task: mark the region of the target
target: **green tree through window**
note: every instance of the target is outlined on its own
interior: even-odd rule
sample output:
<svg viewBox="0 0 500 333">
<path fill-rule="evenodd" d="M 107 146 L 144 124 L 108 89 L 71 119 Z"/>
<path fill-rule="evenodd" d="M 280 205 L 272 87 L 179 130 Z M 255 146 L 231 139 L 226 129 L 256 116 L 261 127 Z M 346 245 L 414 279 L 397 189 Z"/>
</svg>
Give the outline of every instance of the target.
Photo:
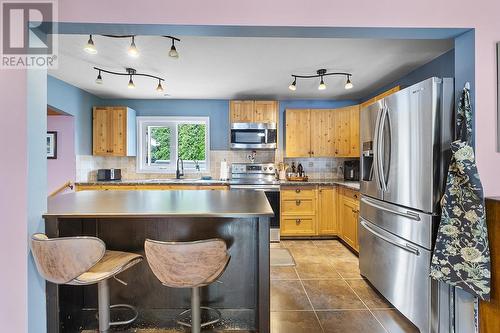
<svg viewBox="0 0 500 333">
<path fill-rule="evenodd" d="M 206 157 L 205 155 L 206 131 L 206 124 L 178 124 L 178 152 L 179 158 L 189 161 L 205 161 Z"/>
<path fill-rule="evenodd" d="M 167 127 L 151 127 L 150 130 L 151 159 L 151 163 L 155 163 L 158 161 L 170 161 L 170 148 L 171 132 L 171 128 Z"/>
</svg>

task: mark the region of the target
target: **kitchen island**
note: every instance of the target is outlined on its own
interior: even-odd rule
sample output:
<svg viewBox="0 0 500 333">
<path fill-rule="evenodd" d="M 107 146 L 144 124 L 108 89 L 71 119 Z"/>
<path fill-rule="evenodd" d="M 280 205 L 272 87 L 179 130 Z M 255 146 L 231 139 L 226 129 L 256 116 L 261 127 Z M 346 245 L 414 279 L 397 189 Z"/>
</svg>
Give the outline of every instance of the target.
<svg viewBox="0 0 500 333">
<path fill-rule="evenodd" d="M 223 316 L 224 327 L 232 329 L 253 330 L 269 333 L 269 218 L 274 215 L 264 193 L 254 191 L 83 191 L 59 196 L 49 200 L 48 211 L 45 215 L 46 232 L 49 237 L 82 236 L 96 236 L 103 240 L 109 250 L 119 250 L 144 254 L 144 239 L 168 241 L 189 241 L 219 237 L 225 240 L 231 255 L 231 260 L 220 281 L 202 289 L 202 303 L 220 310 Z M 173 319 L 182 309 L 189 308 L 190 290 L 168 288 L 161 285 L 150 270 L 146 260 L 119 275 L 120 279 L 128 282 L 128 287 L 111 280 L 111 303 L 127 303 L 138 307 L 139 317 L 134 326 L 153 328 L 169 328 L 175 326 Z M 48 332 L 75 332 L 96 327 L 95 312 L 97 301 L 97 291 L 95 286 L 58 286 L 47 282 L 48 318 Z"/>
</svg>

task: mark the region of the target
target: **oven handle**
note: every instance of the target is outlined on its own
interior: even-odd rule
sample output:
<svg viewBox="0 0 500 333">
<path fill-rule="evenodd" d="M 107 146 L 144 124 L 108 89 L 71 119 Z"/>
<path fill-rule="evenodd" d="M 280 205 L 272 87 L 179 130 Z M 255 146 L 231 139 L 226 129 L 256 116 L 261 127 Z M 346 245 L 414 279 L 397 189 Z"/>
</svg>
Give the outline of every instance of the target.
<svg viewBox="0 0 500 333">
<path fill-rule="evenodd" d="M 250 185 L 230 185 L 230 189 L 242 189 L 258 191 L 273 192 L 279 192 L 280 190 L 279 185 L 276 185 L 276 187 L 272 186 L 260 187 L 258 187 Z"/>
<path fill-rule="evenodd" d="M 415 248 L 408 243 L 402 244 L 400 244 L 396 242 L 374 230 L 362 219 L 361 218 L 360 223 L 367 231 L 368 231 L 377 237 L 393 245 L 413 254 L 418 256 L 420 254 L 418 249 Z"/>
</svg>

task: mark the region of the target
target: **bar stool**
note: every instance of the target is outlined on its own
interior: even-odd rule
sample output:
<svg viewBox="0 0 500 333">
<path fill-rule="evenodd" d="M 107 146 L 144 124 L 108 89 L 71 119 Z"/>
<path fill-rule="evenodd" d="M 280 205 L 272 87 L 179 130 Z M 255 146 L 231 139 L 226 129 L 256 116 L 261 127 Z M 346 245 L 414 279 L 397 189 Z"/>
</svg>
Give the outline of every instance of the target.
<svg viewBox="0 0 500 333">
<path fill-rule="evenodd" d="M 147 260 L 150 267 L 153 272 L 163 285 L 174 288 L 191 288 L 191 308 L 180 313 L 177 317 L 176 323 L 191 328 L 191 332 L 195 333 L 199 333 L 202 327 L 216 323 L 221 320 L 221 315 L 219 311 L 212 308 L 200 306 L 200 287 L 206 286 L 217 280 L 224 272 L 229 262 L 230 258 L 225 241 L 221 239 L 212 239 L 189 242 L 163 242 L 146 239 L 145 244 L 145 251 Z M 201 323 L 201 309 L 215 312 L 217 315 L 217 319 Z M 191 325 L 186 321 L 180 319 L 181 317 L 191 311 Z"/>
<path fill-rule="evenodd" d="M 126 304 L 110 305 L 109 279 L 113 277 L 122 283 L 127 284 L 115 277 L 115 276 L 143 260 L 143 256 L 133 253 L 114 251 L 106 251 L 104 242 L 98 238 L 92 237 L 65 237 L 49 239 L 45 234 L 38 233 L 33 235 L 31 239 L 31 249 L 39 274 L 46 280 L 56 284 L 79 285 L 85 285 L 98 284 L 98 311 L 99 333 L 108 333 L 111 326 L 130 324 L 137 319 L 138 313 L 134 306 Z M 110 322 L 110 309 L 122 308 L 131 309 L 134 314 L 133 319 L 117 322 Z"/>
</svg>

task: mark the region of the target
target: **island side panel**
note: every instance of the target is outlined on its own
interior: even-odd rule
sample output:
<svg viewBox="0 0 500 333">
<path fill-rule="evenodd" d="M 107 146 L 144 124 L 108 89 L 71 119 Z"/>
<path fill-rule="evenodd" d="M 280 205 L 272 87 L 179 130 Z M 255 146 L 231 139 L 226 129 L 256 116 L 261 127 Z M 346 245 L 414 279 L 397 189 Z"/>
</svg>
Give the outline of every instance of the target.
<svg viewBox="0 0 500 333">
<path fill-rule="evenodd" d="M 259 324 L 259 333 L 270 333 L 270 238 L 270 218 L 266 217 L 259 218 L 257 223 L 258 229 L 258 237 L 259 265 L 258 271 L 259 273 L 258 278 L 259 282 L 258 305 L 258 317 L 257 321 Z"/>
</svg>

